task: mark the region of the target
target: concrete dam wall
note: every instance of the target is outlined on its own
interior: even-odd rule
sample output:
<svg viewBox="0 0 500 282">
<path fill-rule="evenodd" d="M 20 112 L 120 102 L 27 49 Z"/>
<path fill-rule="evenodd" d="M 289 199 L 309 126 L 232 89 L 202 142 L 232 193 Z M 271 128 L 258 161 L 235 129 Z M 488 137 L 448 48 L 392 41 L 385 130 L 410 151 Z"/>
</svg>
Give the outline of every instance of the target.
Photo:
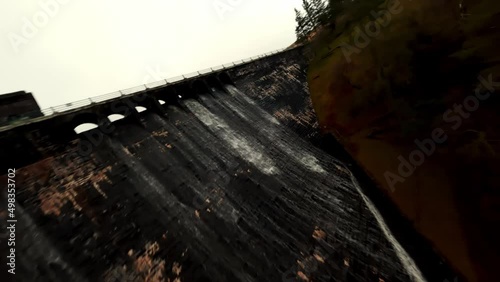
<svg viewBox="0 0 500 282">
<path fill-rule="evenodd" d="M 2 172 L 15 169 L 16 193 L 15 216 L 16 220 L 15 281 L 380 281 L 441 281 L 453 274 L 425 242 L 411 239 L 399 243 L 398 236 L 412 231 L 404 230 L 395 235 L 388 227 L 379 211 L 365 193 L 347 165 L 320 146 L 321 138 L 309 97 L 306 79 L 307 59 L 302 48 L 296 48 L 255 62 L 186 82 L 162 87 L 48 118 L 44 117 L 2 130 L 0 134 Z M 6 236 L 1 236 L 2 268 L 9 262 Z M 75 133 L 74 128 L 86 123 L 93 123 L 99 127 L 80 134 Z M 1 224 L 6 224 L 9 212 L 0 209 Z M 124 115 L 122 119 L 112 122 L 107 117 L 114 114 Z M 8 202 L 5 188 L 0 197 L 2 204 Z M 1 183 L 7 183 L 8 174 L 0 177 Z M 136 112 L 135 106 L 145 107 L 146 111 Z"/>
</svg>

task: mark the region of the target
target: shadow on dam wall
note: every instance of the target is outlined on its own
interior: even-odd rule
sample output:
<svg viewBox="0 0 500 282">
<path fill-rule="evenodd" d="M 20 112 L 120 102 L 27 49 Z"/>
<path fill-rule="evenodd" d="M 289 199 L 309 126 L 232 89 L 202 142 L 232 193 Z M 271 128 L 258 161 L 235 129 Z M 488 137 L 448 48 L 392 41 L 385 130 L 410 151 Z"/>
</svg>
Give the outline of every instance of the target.
<svg viewBox="0 0 500 282">
<path fill-rule="evenodd" d="M 16 281 L 400 281 L 453 281 L 453 273 L 425 241 L 414 232 L 355 166 L 345 164 L 351 161 L 333 139 L 321 136 L 310 101 L 306 81 L 307 57 L 301 47 L 188 84 L 162 88 L 147 93 L 140 99 L 128 98 L 25 124 L 0 132 L 2 169 L 16 167 Z M 72 130 L 81 123 L 95 123 L 100 127 L 78 135 Z M 121 109 L 126 117 L 111 123 L 106 118 Z M 2 232 L 2 268 L 6 267 L 7 246 Z M 7 212 L 0 209 L 1 222 L 5 225 Z M 133 110 L 135 105 L 148 108 L 140 113 Z M 6 191 L 2 190 L 0 200 L 6 204 Z M 375 201 L 377 209 L 364 193 Z M 0 181 L 7 183 L 5 174 Z"/>
</svg>

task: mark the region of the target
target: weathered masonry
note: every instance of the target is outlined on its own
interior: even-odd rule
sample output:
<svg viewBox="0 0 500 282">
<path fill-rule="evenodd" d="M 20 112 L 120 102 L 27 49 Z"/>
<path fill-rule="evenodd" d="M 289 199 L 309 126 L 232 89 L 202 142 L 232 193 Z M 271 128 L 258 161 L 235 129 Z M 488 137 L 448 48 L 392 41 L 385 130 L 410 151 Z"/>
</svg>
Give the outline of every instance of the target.
<svg viewBox="0 0 500 282">
<path fill-rule="evenodd" d="M 2 171 L 16 167 L 17 258 L 16 281 L 308 281 L 441 281 L 453 275 L 428 244 L 400 221 L 390 226 L 399 235 L 394 237 L 377 209 L 364 193 L 348 166 L 336 157 L 337 152 L 321 145 L 322 140 L 308 94 L 306 79 L 307 60 L 304 48 L 297 48 L 245 64 L 165 85 L 149 88 L 48 116 L 39 117 L 0 128 L 0 148 Z M 83 124 L 94 124 L 94 129 L 78 134 L 74 129 Z M 5 213 L 0 209 L 0 223 L 5 224 Z M 7 194 L 2 190 L 0 201 L 5 204 Z M 397 218 L 397 212 L 389 209 L 385 213 Z M 0 249 L 2 255 L 7 247 L 2 241 Z M 0 183 L 6 183 L 6 175 L 0 177 Z M 108 118 L 120 114 L 121 119 Z M 5 267 L 3 255 L 0 264 Z"/>
</svg>

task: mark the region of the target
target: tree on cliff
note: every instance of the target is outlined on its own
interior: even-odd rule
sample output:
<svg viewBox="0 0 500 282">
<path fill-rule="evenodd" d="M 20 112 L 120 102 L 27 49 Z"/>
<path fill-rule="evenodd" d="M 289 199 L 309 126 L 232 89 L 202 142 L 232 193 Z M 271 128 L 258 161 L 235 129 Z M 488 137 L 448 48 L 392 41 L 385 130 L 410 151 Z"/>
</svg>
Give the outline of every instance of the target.
<svg viewBox="0 0 500 282">
<path fill-rule="evenodd" d="M 322 0 L 311 0 L 311 5 L 313 9 L 313 13 L 316 24 L 324 24 L 324 15 L 328 12 L 326 3 Z"/>
<path fill-rule="evenodd" d="M 329 18 L 329 8 L 327 4 L 322 0 L 302 0 L 302 6 L 304 13 L 296 9 L 295 8 L 297 26 L 296 29 L 296 33 L 298 40 L 302 40 L 306 38 L 311 32 L 319 26 L 326 24 Z"/>
<path fill-rule="evenodd" d="M 300 40 L 304 39 L 307 36 L 309 28 L 307 27 L 306 23 L 306 19 L 302 12 L 298 11 L 300 10 L 295 9 L 296 17 L 296 24 L 297 22 L 296 30 L 295 30 L 297 38 Z"/>
</svg>

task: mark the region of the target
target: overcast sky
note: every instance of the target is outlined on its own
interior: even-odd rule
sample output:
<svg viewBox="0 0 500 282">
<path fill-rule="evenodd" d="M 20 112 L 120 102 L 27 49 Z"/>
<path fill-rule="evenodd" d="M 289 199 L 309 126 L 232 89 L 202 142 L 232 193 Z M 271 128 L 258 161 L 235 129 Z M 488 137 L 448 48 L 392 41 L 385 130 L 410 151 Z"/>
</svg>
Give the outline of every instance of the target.
<svg viewBox="0 0 500 282">
<path fill-rule="evenodd" d="M 144 83 L 175 76 L 246 58 L 289 46 L 295 41 L 294 8 L 300 6 L 301 0 L 103 0 L 17 0 L 0 3 L 0 94 L 21 90 L 32 92 L 41 107 L 46 108 L 139 85 Z"/>
</svg>

